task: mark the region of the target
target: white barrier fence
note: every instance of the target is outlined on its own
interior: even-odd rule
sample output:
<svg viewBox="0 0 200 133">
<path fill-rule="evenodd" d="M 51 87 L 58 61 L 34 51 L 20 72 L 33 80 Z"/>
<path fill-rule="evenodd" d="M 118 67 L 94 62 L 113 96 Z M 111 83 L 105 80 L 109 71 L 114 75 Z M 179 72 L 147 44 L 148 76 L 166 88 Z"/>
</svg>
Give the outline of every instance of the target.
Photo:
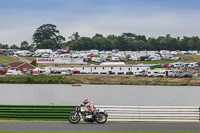
<svg viewBox="0 0 200 133">
<path fill-rule="evenodd" d="M 199 106 L 108 106 L 98 105 L 97 108 L 105 110 L 108 114 L 108 121 L 184 121 L 199 122 Z"/>
</svg>

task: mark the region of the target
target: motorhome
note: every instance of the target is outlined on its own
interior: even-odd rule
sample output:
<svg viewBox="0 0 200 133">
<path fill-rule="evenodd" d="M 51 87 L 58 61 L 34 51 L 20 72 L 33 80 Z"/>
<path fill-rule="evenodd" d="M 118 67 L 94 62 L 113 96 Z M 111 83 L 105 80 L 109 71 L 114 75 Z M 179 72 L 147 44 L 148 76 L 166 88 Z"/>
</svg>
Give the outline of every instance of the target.
<svg viewBox="0 0 200 133">
<path fill-rule="evenodd" d="M 20 71 L 13 70 L 9 70 L 6 72 L 6 76 L 15 76 L 22 75 L 24 74 Z"/>
<path fill-rule="evenodd" d="M 51 71 L 49 68 L 47 68 L 41 69 L 37 67 L 37 68 L 34 69 L 32 73 L 32 75 L 38 76 L 39 75 L 49 75 Z"/>
<path fill-rule="evenodd" d="M 150 70 L 148 71 L 147 72 L 147 76 L 150 77 L 160 77 L 158 76 L 163 77 L 164 77 L 164 74 L 162 70 L 162 73 L 157 70 Z"/>
<path fill-rule="evenodd" d="M 163 70 L 159 72 L 158 77 L 165 77 L 166 76 L 166 72 L 167 71 Z"/>
<path fill-rule="evenodd" d="M 148 72 L 147 70 L 147 75 L 148 77 L 152 77 L 154 74 L 154 70 L 149 70 Z"/>
</svg>

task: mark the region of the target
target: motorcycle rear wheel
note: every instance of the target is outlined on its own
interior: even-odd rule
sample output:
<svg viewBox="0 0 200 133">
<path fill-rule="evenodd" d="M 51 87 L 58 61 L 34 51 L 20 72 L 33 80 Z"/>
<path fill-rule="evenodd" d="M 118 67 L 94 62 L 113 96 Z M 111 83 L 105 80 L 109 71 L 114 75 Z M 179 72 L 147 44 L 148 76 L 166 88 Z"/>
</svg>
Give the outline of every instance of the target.
<svg viewBox="0 0 200 133">
<path fill-rule="evenodd" d="M 69 115 L 68 118 L 69 122 L 73 124 L 75 124 L 79 123 L 81 119 L 79 115 L 77 114 L 76 116 L 75 113 L 73 113 Z"/>
<path fill-rule="evenodd" d="M 107 120 L 107 116 L 103 113 L 101 113 L 97 115 L 96 122 L 99 124 L 104 124 Z"/>
</svg>

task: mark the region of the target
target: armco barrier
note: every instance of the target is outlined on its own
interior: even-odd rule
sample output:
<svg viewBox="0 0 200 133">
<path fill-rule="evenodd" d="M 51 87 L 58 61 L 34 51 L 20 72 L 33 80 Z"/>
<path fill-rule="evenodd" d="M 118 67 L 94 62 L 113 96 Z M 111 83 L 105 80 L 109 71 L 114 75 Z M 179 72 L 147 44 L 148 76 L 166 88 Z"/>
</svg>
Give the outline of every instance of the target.
<svg viewBox="0 0 200 133">
<path fill-rule="evenodd" d="M 75 111 L 75 106 L 63 106 L 51 105 L 53 106 L 46 105 L 42 106 L 44 105 L 0 105 L 0 119 L 19 120 L 67 120 L 68 116 L 70 112 Z"/>
<path fill-rule="evenodd" d="M 199 107 L 197 106 L 106 106 L 98 105 L 97 108 L 106 110 L 108 114 L 108 121 L 185 121 L 198 122 L 199 120 Z M 68 106 L 50 105 L 52 106 L 46 105 L 0 105 L 0 119 L 19 120 L 67 120 L 67 118 L 70 112 L 75 111 L 75 106 Z"/>
<path fill-rule="evenodd" d="M 108 121 L 185 121 L 198 122 L 199 120 L 199 107 L 197 106 L 97 106 L 97 108 L 103 109 L 107 111 L 109 118 L 108 116 Z"/>
</svg>

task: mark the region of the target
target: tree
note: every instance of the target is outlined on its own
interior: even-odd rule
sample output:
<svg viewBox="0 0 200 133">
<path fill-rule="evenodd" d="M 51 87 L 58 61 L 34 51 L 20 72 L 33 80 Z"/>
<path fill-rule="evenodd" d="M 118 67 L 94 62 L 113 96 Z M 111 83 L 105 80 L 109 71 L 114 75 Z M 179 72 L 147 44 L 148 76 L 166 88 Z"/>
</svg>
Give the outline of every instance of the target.
<svg viewBox="0 0 200 133">
<path fill-rule="evenodd" d="M 77 40 L 72 42 L 70 45 L 70 49 L 73 50 L 87 50 L 94 49 L 93 42 L 92 44 L 92 39 L 87 37 L 81 37 L 81 38 Z"/>
<path fill-rule="evenodd" d="M 134 38 L 139 41 L 140 40 L 144 41 L 145 43 L 147 41 L 146 36 L 142 35 L 138 35 L 138 36 Z"/>
<path fill-rule="evenodd" d="M 103 50 L 108 50 L 109 46 L 108 48 L 108 43 L 106 39 L 107 38 L 105 38 L 102 36 L 96 37 L 98 36 L 92 38 L 92 40 L 94 49 Z"/>
<path fill-rule="evenodd" d="M 72 42 L 79 39 L 80 37 L 79 33 L 78 32 L 74 32 L 70 37 L 67 38 L 71 39 L 71 43 Z"/>
<path fill-rule="evenodd" d="M 103 35 L 101 34 L 96 33 L 95 36 L 92 37 L 92 39 L 96 38 L 100 38 L 98 37 L 103 38 Z"/>
<path fill-rule="evenodd" d="M 28 50 L 29 49 L 29 45 L 27 41 L 25 41 L 21 42 L 21 44 L 20 49 L 23 50 Z"/>
<path fill-rule="evenodd" d="M 19 47 L 14 44 L 10 46 L 10 49 L 19 49 Z"/>
<path fill-rule="evenodd" d="M 33 41 L 36 45 L 36 46 L 38 49 L 44 40 L 49 40 L 49 39 L 55 42 L 56 46 L 56 48 L 60 48 L 62 42 L 66 40 L 65 39 L 64 37 L 60 35 L 59 30 L 57 30 L 55 25 L 51 24 L 45 24 L 43 25 L 38 28 L 37 29 L 33 35 Z M 47 45 L 45 48 L 48 47 Z M 44 47 L 43 45 L 42 47 Z"/>
<path fill-rule="evenodd" d="M 159 41 L 157 39 L 153 38 L 148 38 L 147 44 L 149 45 L 150 50 L 158 50 L 159 48 Z"/>
<path fill-rule="evenodd" d="M 48 40 L 44 40 L 39 46 L 40 49 L 51 49 L 55 50 L 56 48 L 56 44 L 53 40 L 49 39 Z"/>
<path fill-rule="evenodd" d="M 6 44 L 1 44 L 0 42 L 0 49 L 8 49 L 10 47 Z"/>
<path fill-rule="evenodd" d="M 198 50 L 196 49 L 200 48 L 199 40 L 200 40 L 198 36 L 194 37 L 191 37 L 188 42 L 188 46 L 189 50 Z"/>
</svg>

